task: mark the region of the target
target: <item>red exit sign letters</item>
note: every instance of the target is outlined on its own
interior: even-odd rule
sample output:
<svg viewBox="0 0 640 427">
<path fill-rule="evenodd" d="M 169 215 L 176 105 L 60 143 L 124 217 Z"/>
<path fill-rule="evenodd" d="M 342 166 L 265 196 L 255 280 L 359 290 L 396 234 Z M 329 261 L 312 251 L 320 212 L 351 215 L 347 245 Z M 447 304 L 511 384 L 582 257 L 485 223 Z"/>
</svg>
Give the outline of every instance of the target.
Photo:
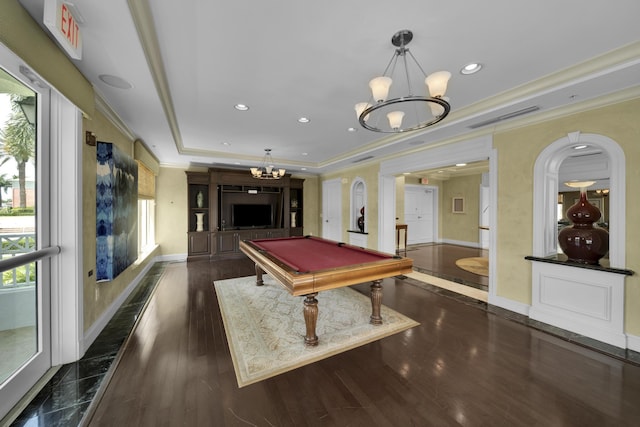
<svg viewBox="0 0 640 427">
<path fill-rule="evenodd" d="M 48 0 L 44 2 L 44 23 L 49 30 L 61 46 L 67 53 L 71 57 L 75 59 L 82 59 L 82 41 L 81 32 L 77 17 L 74 13 L 74 7 L 70 4 L 64 2 L 60 0 Z"/>
</svg>

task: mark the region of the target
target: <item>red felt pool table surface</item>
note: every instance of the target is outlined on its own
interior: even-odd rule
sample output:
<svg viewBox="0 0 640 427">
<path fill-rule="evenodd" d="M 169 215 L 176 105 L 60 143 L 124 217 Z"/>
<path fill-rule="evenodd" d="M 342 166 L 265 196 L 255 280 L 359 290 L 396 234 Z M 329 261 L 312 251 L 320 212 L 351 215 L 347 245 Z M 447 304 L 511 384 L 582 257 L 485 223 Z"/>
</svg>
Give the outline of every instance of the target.
<svg viewBox="0 0 640 427">
<path fill-rule="evenodd" d="M 407 273 L 412 270 L 412 260 L 407 258 L 311 236 L 244 241 L 240 243 L 241 250 L 255 262 L 257 267 L 270 274 L 294 295 L 302 295 L 323 290 L 381 279 Z"/>
<path fill-rule="evenodd" d="M 376 252 L 353 246 L 346 245 L 334 241 L 312 237 L 293 237 L 287 238 L 252 240 L 254 245 L 270 253 L 276 258 L 299 272 L 308 272 L 378 261 L 392 258 L 392 255 Z"/>
</svg>

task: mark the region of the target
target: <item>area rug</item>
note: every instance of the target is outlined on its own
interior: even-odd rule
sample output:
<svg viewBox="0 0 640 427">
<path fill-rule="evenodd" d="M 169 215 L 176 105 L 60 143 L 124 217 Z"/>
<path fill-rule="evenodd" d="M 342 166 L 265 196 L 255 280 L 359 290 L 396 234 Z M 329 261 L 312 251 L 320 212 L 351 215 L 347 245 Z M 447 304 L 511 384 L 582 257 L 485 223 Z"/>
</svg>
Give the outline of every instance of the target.
<svg viewBox="0 0 640 427">
<path fill-rule="evenodd" d="M 304 345 L 305 327 L 303 315 L 303 297 L 293 297 L 269 275 L 264 275 L 264 286 L 255 286 L 255 276 L 218 281 L 214 283 L 239 388 L 243 387 L 408 329 L 420 324 L 382 304 L 381 311 L 384 324 L 374 326 L 369 323 L 371 304 L 369 297 L 347 287 L 320 292 L 317 297 L 319 310 L 316 331 L 320 343 L 314 348 Z"/>
<path fill-rule="evenodd" d="M 488 277 L 488 258 L 484 257 L 471 257 L 469 258 L 464 258 L 456 260 L 456 265 L 460 268 L 466 271 L 479 275 L 483 276 Z"/>
</svg>

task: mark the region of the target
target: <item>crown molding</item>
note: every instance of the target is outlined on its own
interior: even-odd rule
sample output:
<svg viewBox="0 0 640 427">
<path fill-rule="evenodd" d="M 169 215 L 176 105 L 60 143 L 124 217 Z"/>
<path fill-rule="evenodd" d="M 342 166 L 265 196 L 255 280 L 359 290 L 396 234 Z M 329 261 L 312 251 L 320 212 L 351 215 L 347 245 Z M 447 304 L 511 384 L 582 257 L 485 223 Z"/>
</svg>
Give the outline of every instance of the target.
<svg viewBox="0 0 640 427">
<path fill-rule="evenodd" d="M 132 141 L 136 140 L 137 138 L 120 117 L 110 106 L 99 93 L 99 92 L 94 89 L 94 97 L 95 109 L 106 117 L 108 121 L 112 124 L 121 132 Z"/>
</svg>

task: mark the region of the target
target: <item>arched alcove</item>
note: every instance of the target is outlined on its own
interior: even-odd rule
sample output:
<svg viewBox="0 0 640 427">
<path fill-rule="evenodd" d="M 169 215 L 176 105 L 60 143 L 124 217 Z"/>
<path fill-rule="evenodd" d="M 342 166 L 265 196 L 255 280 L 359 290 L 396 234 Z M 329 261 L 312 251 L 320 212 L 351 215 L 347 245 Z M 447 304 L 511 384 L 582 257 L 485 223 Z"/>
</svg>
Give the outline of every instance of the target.
<svg viewBox="0 0 640 427">
<path fill-rule="evenodd" d="M 624 152 L 616 142 L 606 136 L 595 134 L 583 134 L 579 132 L 573 132 L 562 138 L 555 141 L 543 150 L 536 161 L 534 169 L 534 194 L 533 255 L 539 257 L 554 256 L 557 252 L 557 200 L 560 184 L 559 179 L 561 165 L 576 152 L 575 146 L 586 145 L 591 152 L 602 152 L 609 163 L 607 169 L 609 173 L 609 221 L 610 247 L 609 256 L 610 266 L 616 268 L 624 268 L 625 260 L 625 163 Z"/>
<path fill-rule="evenodd" d="M 602 135 L 574 132 L 554 142 L 542 151 L 534 165 L 534 198 L 533 257 L 528 257 L 532 262 L 532 301 L 528 316 L 532 319 L 622 348 L 627 347 L 627 339 L 624 330 L 625 297 L 625 277 L 633 272 L 624 269 L 625 261 L 625 168 L 624 153 L 616 142 Z M 609 266 L 586 268 L 582 265 L 563 261 L 554 257 L 557 253 L 557 206 L 562 164 L 575 155 L 577 146 L 586 146 L 591 152 L 600 156 L 598 162 L 593 163 L 592 167 L 577 168 L 575 173 L 584 179 L 586 174 L 594 173 L 598 170 L 608 172 L 609 194 L 609 215 L 610 219 Z"/>
<path fill-rule="evenodd" d="M 367 210 L 366 183 L 362 178 L 356 177 L 352 183 L 350 194 L 350 230 L 357 230 L 365 233 L 367 229 L 367 222 L 366 218 Z M 358 218 L 362 215 L 361 210 L 364 209 L 364 227 L 361 231 L 358 224 Z"/>
</svg>

